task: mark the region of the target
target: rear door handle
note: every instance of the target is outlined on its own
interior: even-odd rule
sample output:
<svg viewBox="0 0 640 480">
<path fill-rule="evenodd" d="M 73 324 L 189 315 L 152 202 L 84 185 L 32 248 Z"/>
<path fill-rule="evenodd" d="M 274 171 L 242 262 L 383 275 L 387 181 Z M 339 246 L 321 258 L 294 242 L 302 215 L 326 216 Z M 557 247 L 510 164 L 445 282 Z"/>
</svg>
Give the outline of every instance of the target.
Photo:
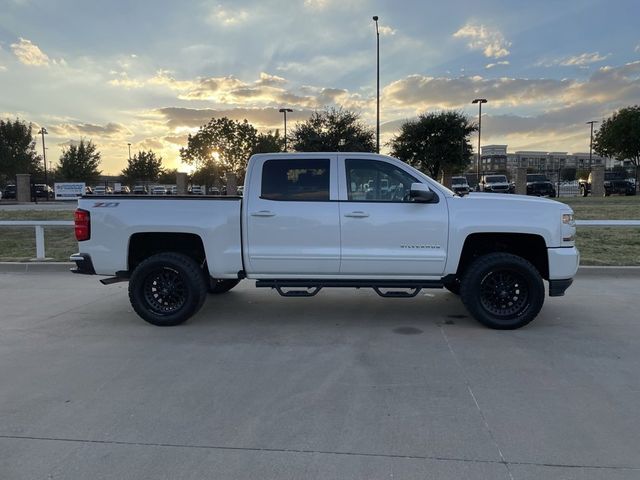
<svg viewBox="0 0 640 480">
<path fill-rule="evenodd" d="M 251 216 L 260 217 L 271 217 L 276 215 L 274 212 L 266 210 L 262 210 L 260 211 L 259 211 L 251 213 Z"/>
<path fill-rule="evenodd" d="M 352 211 L 354 212 L 347 213 L 344 215 L 345 217 L 358 218 L 362 218 L 369 217 L 369 214 L 365 212 L 361 211 Z"/>
</svg>

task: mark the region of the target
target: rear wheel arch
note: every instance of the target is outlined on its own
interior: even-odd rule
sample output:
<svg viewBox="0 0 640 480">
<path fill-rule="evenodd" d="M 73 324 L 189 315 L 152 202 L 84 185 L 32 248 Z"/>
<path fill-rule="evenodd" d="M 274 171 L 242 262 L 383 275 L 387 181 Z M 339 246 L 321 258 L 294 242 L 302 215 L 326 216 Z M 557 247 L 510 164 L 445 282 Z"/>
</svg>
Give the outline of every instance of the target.
<svg viewBox="0 0 640 480">
<path fill-rule="evenodd" d="M 199 235 L 191 233 L 151 232 L 140 232 L 132 235 L 129 239 L 128 254 L 127 263 L 129 272 L 133 272 L 138 265 L 148 258 L 154 255 L 166 252 L 170 252 L 182 254 L 192 259 L 202 267 L 206 266 L 207 259 L 202 239 Z"/>
</svg>

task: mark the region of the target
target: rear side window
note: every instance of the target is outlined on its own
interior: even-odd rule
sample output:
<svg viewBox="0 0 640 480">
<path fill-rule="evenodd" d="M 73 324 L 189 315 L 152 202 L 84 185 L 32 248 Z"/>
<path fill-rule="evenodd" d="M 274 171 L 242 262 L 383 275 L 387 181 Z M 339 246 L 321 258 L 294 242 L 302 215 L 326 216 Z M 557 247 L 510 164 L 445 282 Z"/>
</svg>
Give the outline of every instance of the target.
<svg viewBox="0 0 640 480">
<path fill-rule="evenodd" d="M 330 159 L 293 159 L 291 160 L 268 160 L 263 164 L 262 177 L 261 198 L 271 200 L 296 201 L 329 201 L 330 177 L 329 173 Z"/>
</svg>

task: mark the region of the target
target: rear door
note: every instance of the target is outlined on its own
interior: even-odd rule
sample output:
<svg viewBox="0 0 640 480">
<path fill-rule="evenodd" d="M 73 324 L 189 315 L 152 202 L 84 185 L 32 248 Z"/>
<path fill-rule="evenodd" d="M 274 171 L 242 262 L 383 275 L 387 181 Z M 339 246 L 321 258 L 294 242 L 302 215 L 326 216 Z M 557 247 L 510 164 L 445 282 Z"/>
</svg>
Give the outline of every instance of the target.
<svg viewBox="0 0 640 480">
<path fill-rule="evenodd" d="M 312 277 L 318 275 L 335 275 L 339 274 L 340 254 L 340 235 L 339 204 L 337 200 L 337 155 L 266 156 L 256 158 L 246 200 L 246 235 L 245 246 L 248 272 L 256 278 Z"/>
<path fill-rule="evenodd" d="M 443 273 L 446 261 L 448 234 L 448 212 L 446 199 L 438 192 L 439 203 L 415 203 L 409 197 L 411 183 L 423 183 L 399 162 L 355 156 L 350 158 L 347 154 L 339 156 L 341 193 L 340 198 L 341 243 L 341 275 L 370 276 L 389 278 L 396 277 L 437 276 Z"/>
</svg>

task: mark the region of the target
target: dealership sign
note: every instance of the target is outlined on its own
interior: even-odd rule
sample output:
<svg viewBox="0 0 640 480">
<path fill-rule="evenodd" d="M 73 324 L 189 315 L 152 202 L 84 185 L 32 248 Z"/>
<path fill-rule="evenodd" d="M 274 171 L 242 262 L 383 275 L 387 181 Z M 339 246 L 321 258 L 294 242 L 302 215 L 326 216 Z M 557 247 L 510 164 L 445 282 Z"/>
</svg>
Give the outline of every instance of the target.
<svg viewBox="0 0 640 480">
<path fill-rule="evenodd" d="M 75 200 L 83 195 L 85 191 L 85 182 L 79 182 L 77 183 L 54 183 L 55 200 Z"/>
</svg>

